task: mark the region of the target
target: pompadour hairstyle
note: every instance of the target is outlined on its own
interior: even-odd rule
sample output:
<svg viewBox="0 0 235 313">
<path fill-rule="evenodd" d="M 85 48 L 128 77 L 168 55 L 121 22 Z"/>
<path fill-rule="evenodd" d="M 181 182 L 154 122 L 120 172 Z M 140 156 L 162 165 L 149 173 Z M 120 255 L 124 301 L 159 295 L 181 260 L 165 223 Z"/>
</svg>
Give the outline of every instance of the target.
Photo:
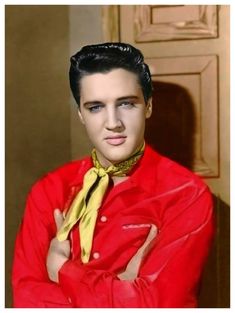
<svg viewBox="0 0 235 313">
<path fill-rule="evenodd" d="M 103 43 L 101 44 L 97 44 L 84 46 L 82 49 L 72 56 L 70 60 L 71 64 L 69 72 L 70 84 L 70 88 L 79 107 L 80 105 L 80 81 L 84 76 L 96 73 L 107 73 L 114 69 L 122 68 L 131 72 L 137 75 L 138 81 L 142 89 L 143 94 L 146 104 L 152 95 L 152 83 L 151 76 L 148 65 L 144 61 L 143 54 L 137 49 L 129 44 L 123 43 Z"/>
</svg>

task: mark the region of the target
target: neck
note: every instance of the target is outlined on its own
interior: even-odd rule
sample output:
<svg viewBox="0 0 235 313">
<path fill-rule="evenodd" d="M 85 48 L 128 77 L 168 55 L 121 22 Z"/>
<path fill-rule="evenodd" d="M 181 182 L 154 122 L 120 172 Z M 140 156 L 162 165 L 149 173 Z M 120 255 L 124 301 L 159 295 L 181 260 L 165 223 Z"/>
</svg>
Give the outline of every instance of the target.
<svg viewBox="0 0 235 313">
<path fill-rule="evenodd" d="M 139 160 L 143 154 L 145 145 L 143 143 L 143 146 L 128 158 L 125 160 L 119 163 L 113 164 L 105 168 L 102 166 L 97 156 L 96 151 L 94 148 L 92 151 L 92 155 L 93 163 L 94 167 L 98 170 L 99 175 L 102 175 L 101 168 L 104 173 L 109 175 L 110 177 L 115 176 L 125 177 Z"/>
<path fill-rule="evenodd" d="M 143 152 L 144 148 L 145 142 L 142 142 L 141 145 L 139 145 L 133 153 L 128 157 L 126 158 L 128 159 L 121 160 L 117 162 L 113 162 L 104 158 L 99 152 L 94 149 L 95 151 L 96 157 L 98 161 L 103 168 L 106 168 L 110 166 L 114 165 L 114 166 L 119 164 L 127 160 L 133 156 L 139 151 L 142 150 Z"/>
</svg>

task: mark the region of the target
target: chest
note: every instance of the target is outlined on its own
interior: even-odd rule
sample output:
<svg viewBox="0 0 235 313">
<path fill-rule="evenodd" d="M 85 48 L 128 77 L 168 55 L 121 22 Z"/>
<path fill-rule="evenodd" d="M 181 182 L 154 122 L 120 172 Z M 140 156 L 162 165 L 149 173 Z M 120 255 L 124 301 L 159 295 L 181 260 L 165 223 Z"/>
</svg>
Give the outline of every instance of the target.
<svg viewBox="0 0 235 313">
<path fill-rule="evenodd" d="M 105 197 L 102 205 L 98 211 L 97 220 L 93 240 L 91 255 L 89 265 L 101 269 L 107 269 L 114 271 L 118 271 L 118 269 L 123 267 L 142 245 L 146 239 L 149 233 L 151 224 L 155 224 L 157 228 L 160 226 L 159 207 L 158 201 L 138 188 L 120 186 L 109 191 Z M 73 259 L 80 258 L 80 247 L 79 224 L 73 230 L 71 234 L 72 255 Z"/>
</svg>

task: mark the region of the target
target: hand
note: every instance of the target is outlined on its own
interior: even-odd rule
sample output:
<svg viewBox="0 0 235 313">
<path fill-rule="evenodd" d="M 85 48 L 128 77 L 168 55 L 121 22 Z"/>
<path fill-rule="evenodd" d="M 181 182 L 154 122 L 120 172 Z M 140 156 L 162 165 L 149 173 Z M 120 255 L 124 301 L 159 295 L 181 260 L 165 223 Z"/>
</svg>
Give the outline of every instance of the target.
<svg viewBox="0 0 235 313">
<path fill-rule="evenodd" d="M 58 282 L 58 273 L 63 264 L 69 259 L 70 255 L 70 244 L 69 240 L 64 240 L 66 241 L 61 242 L 55 237 L 51 241 L 47 256 L 47 261 L 46 263 L 48 275 L 51 281 Z M 64 219 L 62 214 L 59 209 L 55 209 L 54 213 L 54 217 L 57 229 L 57 232 L 61 227 Z"/>
<path fill-rule="evenodd" d="M 120 280 L 133 280 L 137 278 L 140 267 L 142 262 L 144 258 L 151 248 L 152 246 L 153 239 L 156 237 L 157 233 L 157 227 L 153 224 L 151 224 L 151 227 L 148 235 L 144 243 L 138 250 L 134 256 L 132 257 L 127 266 L 124 272 L 123 272 L 118 275 L 117 275 Z"/>
</svg>

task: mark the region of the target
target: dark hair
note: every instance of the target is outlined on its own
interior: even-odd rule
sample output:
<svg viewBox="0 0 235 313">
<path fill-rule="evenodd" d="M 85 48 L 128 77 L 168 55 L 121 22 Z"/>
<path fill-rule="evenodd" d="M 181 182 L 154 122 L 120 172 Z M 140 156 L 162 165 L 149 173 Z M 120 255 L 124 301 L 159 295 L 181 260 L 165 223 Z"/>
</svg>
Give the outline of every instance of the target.
<svg viewBox="0 0 235 313">
<path fill-rule="evenodd" d="M 88 45 L 84 47 L 69 59 L 71 63 L 69 74 L 70 82 L 70 88 L 79 107 L 80 103 L 80 79 L 86 75 L 97 73 L 106 73 L 114 69 L 122 68 L 136 74 L 144 96 L 145 102 L 147 102 L 152 95 L 152 83 L 151 76 L 148 65 L 144 63 L 144 58 L 141 52 L 137 49 L 129 44 L 121 43 L 104 43 L 102 44 Z"/>
</svg>

